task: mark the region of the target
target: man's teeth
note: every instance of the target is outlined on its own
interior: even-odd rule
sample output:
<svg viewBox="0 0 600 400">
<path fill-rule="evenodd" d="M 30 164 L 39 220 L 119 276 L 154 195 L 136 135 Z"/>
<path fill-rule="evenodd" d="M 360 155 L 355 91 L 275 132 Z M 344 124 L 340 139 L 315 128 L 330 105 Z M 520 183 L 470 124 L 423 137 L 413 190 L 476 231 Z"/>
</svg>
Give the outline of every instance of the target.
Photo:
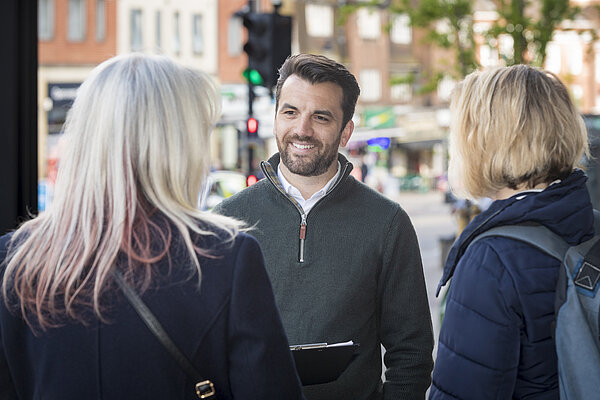
<svg viewBox="0 0 600 400">
<path fill-rule="evenodd" d="M 292 143 L 294 147 L 298 148 L 299 149 L 309 149 L 315 147 L 314 145 L 306 145 L 302 144 Z"/>
</svg>

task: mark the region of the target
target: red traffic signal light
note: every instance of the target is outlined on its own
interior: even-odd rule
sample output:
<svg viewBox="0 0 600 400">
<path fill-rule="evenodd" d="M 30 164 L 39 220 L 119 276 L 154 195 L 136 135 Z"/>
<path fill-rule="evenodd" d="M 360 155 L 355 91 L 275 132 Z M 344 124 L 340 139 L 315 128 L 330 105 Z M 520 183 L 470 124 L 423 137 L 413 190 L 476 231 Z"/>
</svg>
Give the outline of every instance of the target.
<svg viewBox="0 0 600 400">
<path fill-rule="evenodd" d="M 249 117 L 247 120 L 247 130 L 248 136 L 257 136 L 258 132 L 258 121 L 257 119 L 253 117 Z"/>
<path fill-rule="evenodd" d="M 248 187 L 254 185 L 258 180 L 256 176 L 251 174 L 247 178 L 247 185 Z"/>
</svg>

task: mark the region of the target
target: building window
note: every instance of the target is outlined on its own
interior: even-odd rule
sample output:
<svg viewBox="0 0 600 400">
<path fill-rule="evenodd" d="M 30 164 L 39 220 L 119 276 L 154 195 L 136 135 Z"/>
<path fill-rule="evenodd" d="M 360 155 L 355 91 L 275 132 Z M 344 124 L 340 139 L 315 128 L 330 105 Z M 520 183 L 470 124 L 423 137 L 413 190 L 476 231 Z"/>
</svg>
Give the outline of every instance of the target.
<svg viewBox="0 0 600 400">
<path fill-rule="evenodd" d="M 444 78 L 439 81 L 437 88 L 437 96 L 440 101 L 450 101 L 451 94 L 456 84 L 455 80 L 448 76 L 444 76 Z"/>
<path fill-rule="evenodd" d="M 360 72 L 361 99 L 365 101 L 378 101 L 381 97 L 381 75 L 379 70 L 375 69 L 365 69 Z"/>
<path fill-rule="evenodd" d="M 315 37 L 322 37 L 329 38 L 333 36 L 333 11 L 332 6 L 315 4 L 307 4 L 305 8 L 305 15 L 306 27 L 308 35 Z"/>
<path fill-rule="evenodd" d="M 161 49 L 162 47 L 162 30 L 161 11 L 157 10 L 155 14 L 155 39 L 156 49 L 157 51 Z"/>
<path fill-rule="evenodd" d="M 106 36 L 106 0 L 96 0 L 96 41 L 101 42 L 105 40 Z"/>
<path fill-rule="evenodd" d="M 390 39 L 393 43 L 400 44 L 410 44 L 412 41 L 412 29 L 410 23 L 410 18 L 405 14 L 399 14 L 392 17 L 392 23 L 390 33 Z"/>
<path fill-rule="evenodd" d="M 39 7 L 38 14 L 38 30 L 39 40 L 51 40 L 54 35 L 54 0 L 39 0 L 38 7 Z"/>
<path fill-rule="evenodd" d="M 568 48 L 569 72 L 574 75 L 581 75 L 583 68 L 583 52 L 581 44 L 578 40 L 578 37 L 570 42 Z"/>
<path fill-rule="evenodd" d="M 231 17 L 228 22 L 227 45 L 227 49 L 228 55 L 234 57 L 240 55 L 242 52 L 242 38 L 243 26 L 242 19 L 238 17 Z"/>
<path fill-rule="evenodd" d="M 481 45 L 479 51 L 480 64 L 484 67 L 493 67 L 498 65 L 498 50 L 488 45 Z"/>
<path fill-rule="evenodd" d="M 380 37 L 381 31 L 381 23 L 380 14 L 377 10 L 366 8 L 360 8 L 357 12 L 357 24 L 359 37 L 363 39 L 376 39 Z"/>
<path fill-rule="evenodd" d="M 514 58 L 514 40 L 512 36 L 505 34 L 498 36 L 498 50 L 500 57 L 506 60 Z"/>
<path fill-rule="evenodd" d="M 174 30 L 173 35 L 173 52 L 177 55 L 179 55 L 181 50 L 181 45 L 180 24 L 180 16 L 179 12 L 175 12 L 174 17 L 174 22 L 173 26 Z"/>
<path fill-rule="evenodd" d="M 193 54 L 202 54 L 204 51 L 204 43 L 202 21 L 202 15 L 193 15 Z"/>
<path fill-rule="evenodd" d="M 69 0 L 68 13 L 68 30 L 67 37 L 69 41 L 83 41 L 85 37 L 86 25 L 86 9 L 85 0 Z"/>
<path fill-rule="evenodd" d="M 407 102 L 411 101 L 412 97 L 411 85 L 407 83 L 403 83 L 401 84 L 395 84 L 390 87 L 390 96 L 392 100 L 400 102 Z"/>
<path fill-rule="evenodd" d="M 594 68 L 595 66 L 595 79 L 596 83 L 600 83 L 600 53 L 596 47 L 594 57 L 595 63 Z M 600 106 L 600 103 L 596 102 L 597 105 Z"/>
<path fill-rule="evenodd" d="M 143 48 L 142 25 L 142 10 L 136 9 L 132 10 L 130 15 L 131 19 L 130 24 L 130 48 L 132 52 L 141 51 Z"/>
<path fill-rule="evenodd" d="M 584 95 L 583 87 L 580 85 L 575 85 L 575 84 L 570 86 L 571 92 L 575 101 L 576 105 L 580 106 L 583 99 L 583 93 Z"/>
<path fill-rule="evenodd" d="M 561 53 L 560 44 L 553 42 L 548 42 L 547 45 L 546 50 L 545 69 L 556 74 L 559 74 L 561 70 Z"/>
</svg>

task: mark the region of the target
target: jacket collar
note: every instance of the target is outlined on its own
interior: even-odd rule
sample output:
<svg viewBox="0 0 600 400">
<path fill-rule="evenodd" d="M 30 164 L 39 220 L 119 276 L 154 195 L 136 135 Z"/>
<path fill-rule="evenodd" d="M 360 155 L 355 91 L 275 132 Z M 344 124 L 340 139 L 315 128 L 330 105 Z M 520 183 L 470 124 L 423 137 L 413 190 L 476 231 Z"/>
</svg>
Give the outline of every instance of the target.
<svg viewBox="0 0 600 400">
<path fill-rule="evenodd" d="M 281 191 L 285 194 L 285 191 L 282 186 L 277 176 L 277 169 L 279 165 L 280 161 L 280 153 L 276 153 L 268 159 L 270 160 L 261 162 L 261 168 L 263 172 L 268 179 L 274 185 Z M 353 168 L 353 164 L 349 162 L 345 156 L 338 152 L 338 160 L 340 163 L 341 172 L 337 180 L 332 186 L 331 190 L 338 186 L 338 184 L 348 177 Z"/>
<path fill-rule="evenodd" d="M 581 170 L 576 170 L 561 182 L 550 186 L 541 192 L 531 192 L 519 193 L 507 199 L 494 201 L 489 208 L 474 218 L 456 240 L 450 251 L 444 267 L 444 272 L 437 289 L 436 297 L 440 290 L 451 278 L 459 261 L 474 238 L 480 234 L 496 226 L 510 225 L 528 222 L 544 225 L 555 233 L 562 237 L 571 245 L 579 243 L 593 236 L 593 209 L 587 188 L 585 184 L 587 178 Z"/>
</svg>

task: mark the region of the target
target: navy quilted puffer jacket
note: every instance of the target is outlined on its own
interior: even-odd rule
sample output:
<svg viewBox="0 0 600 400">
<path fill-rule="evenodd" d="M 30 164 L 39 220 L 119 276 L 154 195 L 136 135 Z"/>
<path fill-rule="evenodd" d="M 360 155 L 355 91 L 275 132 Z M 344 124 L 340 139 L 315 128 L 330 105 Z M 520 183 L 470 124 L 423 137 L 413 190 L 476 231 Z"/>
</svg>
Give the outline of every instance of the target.
<svg viewBox="0 0 600 400">
<path fill-rule="evenodd" d="M 570 176 L 540 192 L 523 192 L 504 200 L 498 200 L 470 223 L 451 249 L 440 285 L 440 289 L 452 277 L 444 320 L 442 325 L 429 400 L 446 399 L 558 399 L 557 362 L 551 328 L 554 316 L 554 294 L 560 264 L 557 260 L 526 244 L 513 239 L 498 237 L 487 237 L 466 248 L 474 237 L 492 227 L 527 222 L 543 224 L 571 244 L 577 244 L 593 236 L 593 210 L 585 183 L 587 179 L 581 170 L 576 170 Z"/>
</svg>

